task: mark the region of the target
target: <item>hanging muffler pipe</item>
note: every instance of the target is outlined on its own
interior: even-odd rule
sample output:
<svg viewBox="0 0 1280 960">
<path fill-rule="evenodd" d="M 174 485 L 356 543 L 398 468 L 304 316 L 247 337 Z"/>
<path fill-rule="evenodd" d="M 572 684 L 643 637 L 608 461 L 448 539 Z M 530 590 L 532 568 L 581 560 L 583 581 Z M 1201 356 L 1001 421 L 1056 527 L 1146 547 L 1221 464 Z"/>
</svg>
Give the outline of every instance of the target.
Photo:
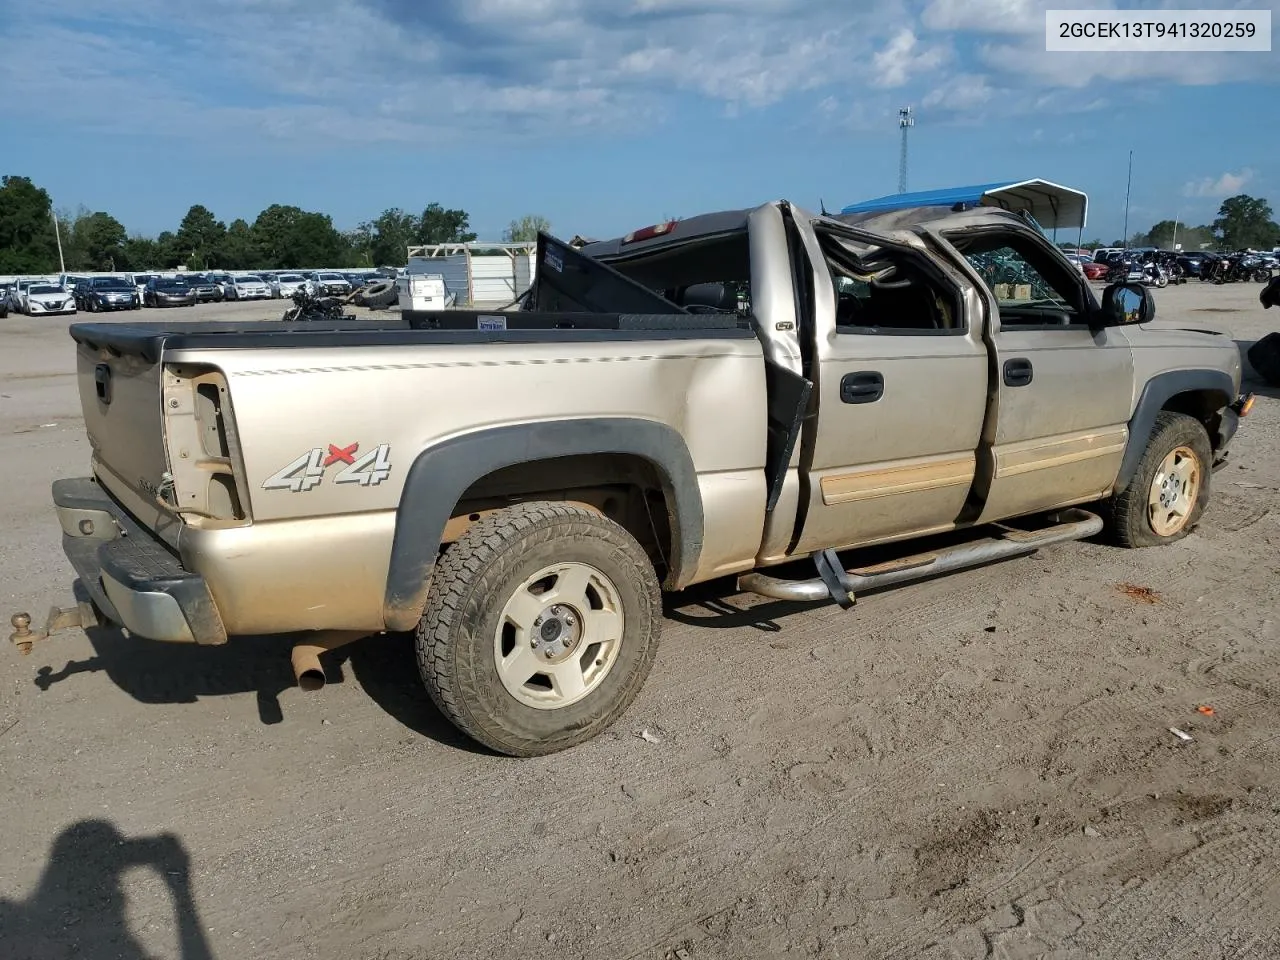
<svg viewBox="0 0 1280 960">
<path fill-rule="evenodd" d="M 310 635 L 306 641 L 297 644 L 292 648 L 291 661 L 296 681 L 300 689 L 310 692 L 321 689 L 326 683 L 325 671 L 319 660 L 320 654 L 348 644 L 367 636 L 367 632 L 345 631 L 319 631 Z"/>
</svg>

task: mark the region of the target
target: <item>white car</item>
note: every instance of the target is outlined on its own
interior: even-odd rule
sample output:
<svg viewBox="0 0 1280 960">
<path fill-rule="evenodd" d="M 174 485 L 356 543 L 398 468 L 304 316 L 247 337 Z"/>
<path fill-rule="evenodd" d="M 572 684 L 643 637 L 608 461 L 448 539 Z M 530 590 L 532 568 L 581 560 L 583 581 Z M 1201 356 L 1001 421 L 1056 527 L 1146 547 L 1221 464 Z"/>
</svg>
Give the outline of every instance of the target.
<svg viewBox="0 0 1280 960">
<path fill-rule="evenodd" d="M 255 275 L 234 277 L 227 291 L 227 298 L 236 300 L 271 299 L 271 289 L 261 278 Z"/>
<path fill-rule="evenodd" d="M 282 298 L 291 298 L 297 290 L 307 287 L 308 280 L 300 274 L 294 273 L 281 273 L 276 276 L 279 287 L 279 296 Z"/>
<path fill-rule="evenodd" d="M 333 272 L 320 272 L 315 275 L 315 281 L 322 295 L 344 295 L 350 293 L 352 288 L 350 282 L 340 274 Z"/>
<path fill-rule="evenodd" d="M 44 283 L 37 283 L 29 286 L 25 293 L 25 312 L 33 316 L 49 314 L 76 314 L 76 304 L 73 293 L 65 287 L 56 284 Z"/>
<path fill-rule="evenodd" d="M 55 280 L 48 278 L 27 278 L 17 280 L 10 297 L 10 307 L 13 312 L 27 313 L 27 300 L 29 289 L 36 285 L 59 286 Z"/>
</svg>

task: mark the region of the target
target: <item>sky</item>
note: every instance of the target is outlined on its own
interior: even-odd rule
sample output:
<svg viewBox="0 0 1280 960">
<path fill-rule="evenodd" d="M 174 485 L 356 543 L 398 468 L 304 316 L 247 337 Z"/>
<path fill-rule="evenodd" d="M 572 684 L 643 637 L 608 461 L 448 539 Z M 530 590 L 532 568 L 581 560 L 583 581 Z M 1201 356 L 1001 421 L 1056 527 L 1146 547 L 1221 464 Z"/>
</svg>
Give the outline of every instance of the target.
<svg viewBox="0 0 1280 960">
<path fill-rule="evenodd" d="M 1163 219 L 1208 223 L 1224 197 L 1242 192 L 1280 201 L 1280 53 L 1046 53 L 1044 8 L 1240 8 L 1280 10 L 1280 0 L 1117 3 L 1021 0 L 148 0 L 0 0 L 3 46 L 0 56 L 0 173 L 25 175 L 50 191 L 57 209 L 106 210 L 140 235 L 174 228 L 191 204 L 202 203 L 227 223 L 279 202 L 328 213 L 345 230 L 391 206 L 419 212 L 429 201 L 467 210 L 481 240 L 499 239 L 508 221 L 532 212 L 548 218 L 556 235 L 615 236 L 660 220 L 785 198 L 814 210 L 897 192 L 899 150 L 898 108 L 911 105 L 908 190 L 1039 177 L 1084 190 L 1091 197 L 1086 239 L 1115 240 L 1123 231 L 1128 151 L 1134 151 L 1129 233 Z"/>
</svg>

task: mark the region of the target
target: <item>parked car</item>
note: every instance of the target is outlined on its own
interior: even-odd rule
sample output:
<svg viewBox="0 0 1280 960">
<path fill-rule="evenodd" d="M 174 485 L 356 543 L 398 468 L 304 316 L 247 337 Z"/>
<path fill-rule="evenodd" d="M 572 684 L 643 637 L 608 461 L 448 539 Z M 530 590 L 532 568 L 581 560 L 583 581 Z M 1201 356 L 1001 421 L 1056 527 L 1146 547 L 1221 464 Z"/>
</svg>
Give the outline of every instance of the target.
<svg viewBox="0 0 1280 960">
<path fill-rule="evenodd" d="M 232 282 L 227 291 L 227 299 L 236 300 L 271 299 L 270 287 L 258 275 L 233 276 Z"/>
<path fill-rule="evenodd" d="M 142 304 L 145 291 L 148 282 L 152 276 L 148 274 L 133 274 L 131 278 L 137 294 L 139 304 Z"/>
<path fill-rule="evenodd" d="M 1180 253 L 1177 257 L 1177 262 L 1186 277 L 1205 278 L 1205 267 L 1218 259 L 1214 254 L 1206 251 L 1191 251 Z"/>
<path fill-rule="evenodd" d="M 29 286 L 25 294 L 25 312 L 32 316 L 55 314 L 74 314 L 76 310 L 76 303 L 73 293 L 61 285 L 50 283 L 37 283 Z"/>
<path fill-rule="evenodd" d="M 10 303 L 9 298 L 12 288 L 9 284 L 0 284 L 0 318 L 7 318 L 10 308 Z"/>
<path fill-rule="evenodd" d="M 1100 280 L 1105 279 L 1110 269 L 1110 264 L 1102 262 L 1089 261 L 1082 264 L 1083 271 L 1087 279 L 1092 280 Z"/>
<path fill-rule="evenodd" d="M 93 277 L 75 287 L 75 297 L 80 308 L 89 312 L 137 309 L 141 304 L 134 283 L 125 277 Z"/>
<path fill-rule="evenodd" d="M 196 302 L 194 290 L 185 280 L 179 277 L 152 277 L 148 282 L 144 295 L 143 302 L 145 306 L 152 307 L 177 306 L 193 306 Z"/>
<path fill-rule="evenodd" d="M 30 287 L 34 285 L 58 285 L 53 278 L 24 278 L 16 281 L 10 296 L 10 307 L 14 312 L 27 313 L 27 294 Z"/>
<path fill-rule="evenodd" d="M 654 663 L 663 618 L 661 592 L 735 575 L 738 589 L 776 600 L 853 604 L 857 594 L 1108 532 L 1120 547 L 1168 545 L 1192 533 L 1209 502 L 1211 476 L 1248 410 L 1237 343 L 1193 318 L 1153 323 L 1156 302 L 1146 286 L 1123 284 L 1095 293 L 1038 229 L 1003 209 L 897 211 L 853 224 L 776 200 L 753 209 L 716 212 L 577 249 L 540 237 L 537 279 L 516 312 L 440 311 L 429 325 L 376 324 L 315 335 L 245 323 L 190 330 L 75 324 L 82 412 L 93 441 L 92 477 L 58 480 L 51 492 L 67 557 L 100 611 L 139 638 L 186 643 L 203 657 L 239 655 L 227 636 L 324 630 L 294 646 L 293 671 L 304 690 L 324 685 L 318 653 L 371 634 L 413 630 L 423 684 L 438 707 L 460 730 L 497 752 L 528 756 L 563 750 L 603 732 L 629 708 Z M 999 260 L 1034 289 L 1030 300 L 1003 282 L 989 289 L 976 267 Z M 836 552 L 893 543 L 893 551 L 860 561 Z M 968 531 L 949 545 L 906 543 L 944 531 Z M 833 678 L 812 674 L 805 682 L 840 697 Z M 101 402 L 113 381 L 126 403 Z M 1089 546 L 1079 556 L 1118 567 Z"/>
<path fill-rule="evenodd" d="M 281 299 L 281 289 L 277 274 L 273 272 L 265 272 L 258 275 L 268 286 L 270 297 L 274 299 Z"/>
<path fill-rule="evenodd" d="M 224 272 L 218 272 L 206 271 L 205 276 L 210 280 L 218 284 L 221 288 L 225 299 L 231 299 L 231 289 L 234 285 L 234 279 L 230 273 Z"/>
<path fill-rule="evenodd" d="M 279 296 L 283 298 L 291 298 L 298 289 L 306 287 L 307 282 L 305 277 L 298 273 L 281 273 L 277 277 Z"/>
<path fill-rule="evenodd" d="M 352 283 L 341 274 L 334 272 L 320 272 L 314 277 L 322 295 L 344 295 L 350 293 L 352 289 Z"/>
<path fill-rule="evenodd" d="M 186 279 L 194 294 L 197 303 L 210 302 L 220 302 L 224 300 L 225 296 L 222 285 L 207 276 L 201 275 L 190 275 Z"/>
</svg>

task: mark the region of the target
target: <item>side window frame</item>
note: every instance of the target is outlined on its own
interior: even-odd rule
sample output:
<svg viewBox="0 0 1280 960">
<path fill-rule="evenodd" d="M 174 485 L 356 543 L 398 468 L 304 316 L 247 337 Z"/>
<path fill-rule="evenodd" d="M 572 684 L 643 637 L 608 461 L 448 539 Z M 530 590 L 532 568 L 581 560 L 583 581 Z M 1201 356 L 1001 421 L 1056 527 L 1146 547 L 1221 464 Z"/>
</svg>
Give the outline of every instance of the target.
<svg viewBox="0 0 1280 960">
<path fill-rule="evenodd" d="M 904 261 L 926 280 L 932 293 L 946 300 L 954 323 L 953 327 L 934 327 L 928 328 L 833 325 L 837 336 L 965 336 L 969 330 L 969 319 L 959 290 L 951 279 L 926 256 L 907 245 L 888 242 L 878 239 L 873 243 L 879 249 L 881 257 L 886 255 L 896 263 Z M 833 239 L 843 236 L 839 231 L 821 230 L 817 233 L 824 253 L 823 266 L 838 302 L 838 277 L 833 270 L 828 248 Z M 848 237 L 862 243 L 868 242 L 858 235 Z M 850 259 L 855 259 L 855 255 L 849 252 Z"/>
<path fill-rule="evenodd" d="M 943 232 L 943 237 L 954 247 L 954 240 L 964 237 L 992 237 L 1019 255 L 1026 264 L 1038 274 L 1043 282 L 1065 299 L 1075 320 L 1067 325 L 1053 323 L 1033 324 L 1004 324 L 1000 302 L 995 295 L 994 289 L 983 280 L 984 292 L 1001 317 L 999 329 L 1020 332 L 1049 331 L 1076 331 L 1093 328 L 1092 317 L 1098 306 L 1088 290 L 1086 281 L 1065 265 L 1056 262 L 1053 251 L 1035 234 L 1014 227 L 996 226 L 964 231 Z M 982 276 L 964 251 L 956 248 L 957 253 L 975 275 Z M 1048 276 L 1037 260 L 1048 265 L 1050 274 L 1056 274 L 1061 286 L 1054 283 L 1055 276 Z M 1029 247 L 1037 256 L 1028 257 L 1026 251 Z"/>
</svg>

